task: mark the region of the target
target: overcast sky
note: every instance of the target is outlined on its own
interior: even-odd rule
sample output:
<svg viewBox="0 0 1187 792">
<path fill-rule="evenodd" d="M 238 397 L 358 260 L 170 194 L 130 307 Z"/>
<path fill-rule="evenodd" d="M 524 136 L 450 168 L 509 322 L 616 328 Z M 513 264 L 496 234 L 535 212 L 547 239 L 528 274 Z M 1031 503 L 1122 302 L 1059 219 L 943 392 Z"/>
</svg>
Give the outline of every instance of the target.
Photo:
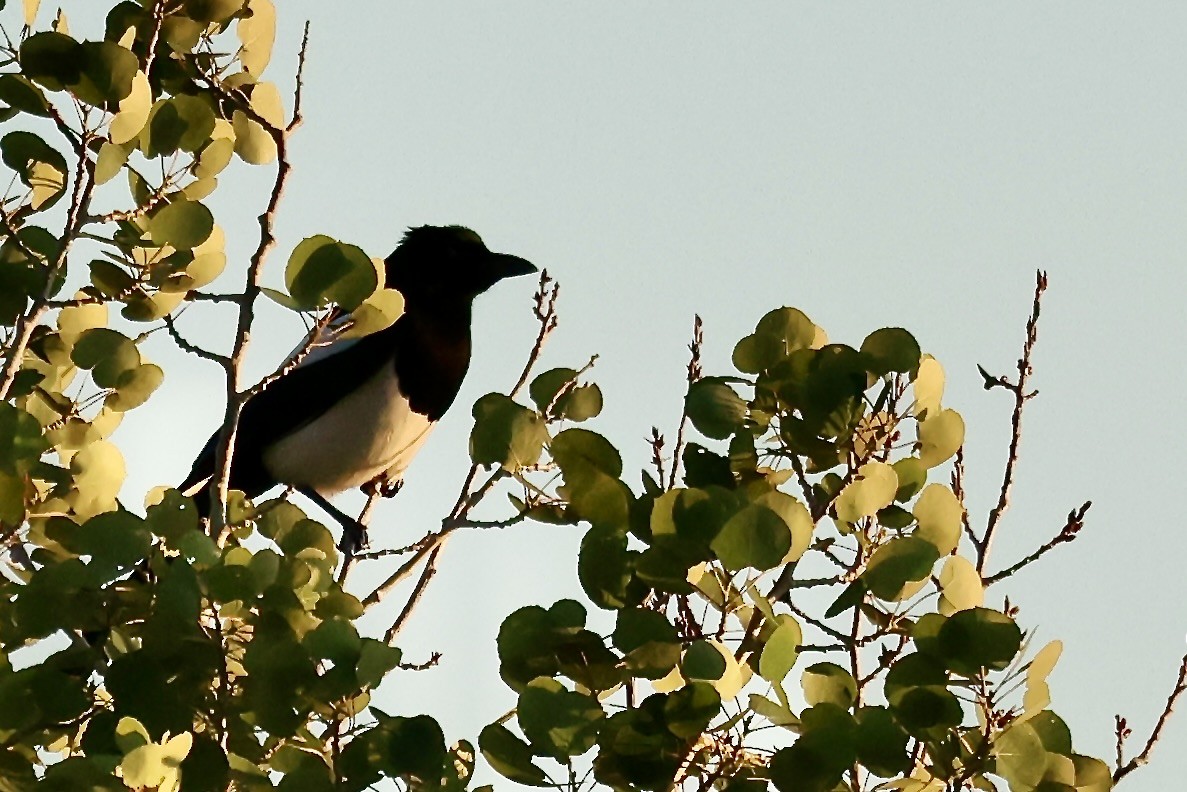
<svg viewBox="0 0 1187 792">
<path fill-rule="evenodd" d="M 1187 357 L 1183 347 L 1187 193 L 1187 4 L 1166 2 L 780 3 L 325 2 L 286 0 L 271 76 L 288 91 L 302 22 L 312 20 L 302 131 L 293 143 L 294 172 L 281 212 L 277 277 L 289 249 L 303 237 L 323 232 L 386 256 L 407 225 L 461 223 L 478 230 L 492 248 L 520 254 L 549 269 L 562 283 L 561 322 L 544 364 L 579 366 L 593 353 L 608 406 L 594 426 L 623 450 L 629 471 L 643 467 L 652 424 L 671 435 L 680 408 L 687 341 L 694 311 L 705 317 L 707 371 L 727 374 L 731 346 L 771 307 L 796 305 L 839 340 L 856 345 L 873 328 L 905 325 L 948 370 L 947 404 L 965 415 L 971 511 L 980 524 L 996 493 L 1008 430 L 1009 398 L 982 390 L 975 364 L 1008 374 L 1018 355 L 1036 267 L 1050 272 L 1033 382 L 1042 392 L 1028 409 L 1016 497 L 994 552 L 1000 569 L 1055 535 L 1069 510 L 1090 498 L 1094 504 L 1081 537 L 990 594 L 1022 605 L 1020 624 L 1066 644 L 1052 681 L 1053 708 L 1070 721 L 1079 751 L 1111 759 L 1114 712 L 1130 717 L 1137 751 L 1172 685 L 1187 631 L 1182 451 L 1187 432 L 1178 416 Z M 411 662 L 445 651 L 440 671 L 396 677 L 376 701 L 388 712 L 438 714 L 450 739 L 471 736 L 514 704 L 490 660 L 499 621 L 518 606 L 580 595 L 573 567 L 579 529 L 545 527 L 457 537 L 403 645 Z M 481 394 L 511 386 L 531 339 L 530 282 L 504 283 L 479 303 L 475 362 L 459 402 L 409 473 L 406 491 L 378 511 L 377 542 L 400 546 L 430 528 L 452 504 L 465 471 L 470 404 Z M 155 341 L 147 349 L 169 372 L 164 389 L 119 432 L 132 466 L 125 493 L 134 502 L 149 485 L 178 482 L 222 411 L 219 374 Z M 238 262 L 249 252 L 269 170 L 237 168 L 213 205 Z M 1126 780 L 1126 790 L 1166 790 L 1181 785 L 1187 718 L 1179 715 L 1147 768 Z M 299 324 L 269 311 L 254 336 L 252 371 L 267 370 L 298 340 Z"/>
</svg>

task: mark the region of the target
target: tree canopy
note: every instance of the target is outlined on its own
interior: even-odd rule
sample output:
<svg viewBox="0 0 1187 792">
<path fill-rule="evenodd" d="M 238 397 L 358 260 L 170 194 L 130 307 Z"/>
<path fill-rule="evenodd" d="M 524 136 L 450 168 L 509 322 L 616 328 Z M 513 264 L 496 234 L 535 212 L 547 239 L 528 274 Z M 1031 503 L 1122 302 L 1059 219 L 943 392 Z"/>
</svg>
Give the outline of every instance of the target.
<svg viewBox="0 0 1187 792">
<path fill-rule="evenodd" d="M 343 562 L 330 529 L 281 496 L 253 503 L 227 487 L 230 441 L 244 403 L 302 358 L 336 308 L 351 314 L 356 336 L 387 328 L 403 310 L 380 265 L 359 247 L 313 231 L 287 255 L 283 292 L 261 286 L 291 162 L 287 142 L 299 130 L 302 53 L 291 105 L 265 77 L 277 28 L 272 0 L 127 0 L 111 5 L 103 29 L 76 36 L 63 12 L 47 24 L 29 0 L 4 18 L 24 23 L 2 48 L 0 156 L 13 179 L 0 207 L 0 396 L 0 529 L 5 560 L 0 593 L 0 788 L 364 790 L 388 778 L 404 789 L 469 789 L 498 775 L 519 785 L 565 789 L 892 790 L 1104 791 L 1148 759 L 1165 717 L 1136 756 L 1122 757 L 1129 726 L 1118 720 L 1115 764 L 1078 752 L 1047 685 L 1063 647 L 1057 639 L 1041 645 L 997 586 L 1082 530 L 1087 502 L 1029 555 L 1001 564 L 990 552 L 1010 500 L 1046 275 L 1039 274 L 1016 376 L 982 375 L 1013 402 L 1009 454 L 996 506 L 983 518 L 965 509 L 964 419 L 944 398 L 945 370 L 904 327 L 873 328 L 863 339 L 834 340 L 801 309 L 758 307 L 754 329 L 734 345 L 731 372 L 704 372 L 700 320 L 695 326 L 676 436 L 653 432 L 649 470 L 627 470 L 617 445 L 596 430 L 604 398 L 588 363 L 539 371 L 540 350 L 558 326 L 556 281 L 543 272 L 532 307 L 540 328 L 515 385 L 473 404 L 469 478 L 455 508 L 415 543 Z M 432 580 L 446 542 L 456 531 L 512 527 L 528 520 L 582 531 L 576 567 L 586 601 L 528 602 L 504 619 L 492 652 L 518 704 L 474 735 L 446 736 L 431 713 L 385 712 L 372 694 L 391 675 L 433 672 L 406 661 L 396 641 Z M 120 498 L 127 463 L 113 435 L 126 412 L 144 407 L 167 374 L 140 347 L 156 331 L 222 370 L 227 394 L 214 517 L 206 526 L 187 497 L 162 485 L 136 504 Z M 275 172 L 251 258 L 229 268 L 242 286 L 229 294 L 208 288 L 228 267 L 225 235 L 206 203 L 226 167 L 267 166 Z M 259 382 L 243 382 L 242 362 L 260 299 L 308 317 L 312 333 L 293 359 Z M 188 339 L 176 318 L 229 302 L 238 321 L 228 349 L 208 349 Z M 358 591 L 348 573 L 359 563 L 382 564 L 389 578 L 372 592 Z M 508 498 L 502 520 L 474 520 L 471 509 L 499 494 Z M 368 636 L 359 618 L 383 611 L 388 629 Z M 590 625 L 596 608 L 614 625 L 606 634 Z M 362 517 L 386 491 L 379 482 Z"/>
</svg>

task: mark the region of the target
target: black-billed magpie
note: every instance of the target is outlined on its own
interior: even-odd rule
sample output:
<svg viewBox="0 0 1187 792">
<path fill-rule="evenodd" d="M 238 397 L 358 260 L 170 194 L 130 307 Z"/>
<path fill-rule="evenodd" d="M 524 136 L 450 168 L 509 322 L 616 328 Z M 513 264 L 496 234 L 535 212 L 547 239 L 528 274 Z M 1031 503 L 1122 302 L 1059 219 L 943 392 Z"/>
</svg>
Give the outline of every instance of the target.
<svg viewBox="0 0 1187 792">
<path fill-rule="evenodd" d="M 390 327 L 359 339 L 338 341 L 314 351 L 297 366 L 244 404 L 236 436 L 229 485 L 253 498 L 279 484 L 293 486 L 333 514 L 344 526 L 344 547 L 355 549 L 362 541 L 357 522 L 330 505 L 324 496 L 363 485 L 386 473 L 386 480 L 398 482 L 427 435 L 455 400 L 471 358 L 471 316 L 473 299 L 500 280 L 537 271 L 530 262 L 512 255 L 490 252 L 477 233 L 460 226 L 410 228 L 385 263 L 386 285 L 402 292 L 405 312 Z M 218 432 L 213 433 L 196 459 L 190 474 L 178 489 L 194 498 L 200 515 L 207 516 Z"/>
</svg>

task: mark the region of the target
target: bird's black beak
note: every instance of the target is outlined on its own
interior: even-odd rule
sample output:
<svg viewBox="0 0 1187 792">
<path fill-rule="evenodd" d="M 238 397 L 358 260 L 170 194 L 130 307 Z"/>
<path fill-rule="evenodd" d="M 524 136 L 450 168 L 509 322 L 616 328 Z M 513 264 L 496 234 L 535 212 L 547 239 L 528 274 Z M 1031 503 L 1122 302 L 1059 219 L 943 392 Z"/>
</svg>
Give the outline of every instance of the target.
<svg viewBox="0 0 1187 792">
<path fill-rule="evenodd" d="M 529 274 L 538 272 L 538 268 L 530 262 L 522 258 L 510 254 L 494 253 L 491 256 L 491 263 L 497 280 Z"/>
</svg>

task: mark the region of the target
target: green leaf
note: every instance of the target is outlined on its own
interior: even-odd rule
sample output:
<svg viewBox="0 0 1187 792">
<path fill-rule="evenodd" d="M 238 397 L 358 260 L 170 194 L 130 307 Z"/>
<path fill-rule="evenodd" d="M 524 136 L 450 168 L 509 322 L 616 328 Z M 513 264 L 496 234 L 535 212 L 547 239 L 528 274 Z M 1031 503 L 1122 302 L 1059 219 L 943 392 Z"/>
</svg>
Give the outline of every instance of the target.
<svg viewBox="0 0 1187 792">
<path fill-rule="evenodd" d="M 327 236 L 318 235 L 304 239 L 293 251 L 286 266 L 285 277 L 286 288 L 300 306 L 309 309 L 323 307 L 332 302 L 351 312 L 375 292 L 380 285 L 379 274 L 374 263 L 360 248 L 337 241 Z"/>
<path fill-rule="evenodd" d="M 877 377 L 891 372 L 912 373 L 919 369 L 921 353 L 918 343 L 909 332 L 901 328 L 883 328 L 872 333 L 863 341 L 860 350 L 865 360 L 867 369 Z"/>
<path fill-rule="evenodd" d="M 785 307 L 769 312 L 760 320 L 754 333 L 742 339 L 735 347 L 732 358 L 735 367 L 744 372 L 756 374 L 771 368 L 786 359 L 793 351 L 810 348 L 816 337 L 816 327 L 807 316 L 795 309 Z"/>
<path fill-rule="evenodd" d="M 143 364 L 121 374 L 117 380 L 115 392 L 109 395 L 105 401 L 106 406 L 116 412 L 126 412 L 142 405 L 160 385 L 164 378 L 164 370 L 153 364 Z"/>
<path fill-rule="evenodd" d="M 908 457 L 896 461 L 893 465 L 899 484 L 895 497 L 896 502 L 905 503 L 913 498 L 926 484 L 927 476 L 927 468 L 915 457 Z"/>
<path fill-rule="evenodd" d="M 0 153 L 4 163 L 17 172 L 22 182 L 32 190 L 31 206 L 36 211 L 49 208 L 64 194 L 67 181 L 67 165 L 64 157 L 39 137 L 29 132 L 18 131 L 9 133 L 0 140 Z"/>
<path fill-rule="evenodd" d="M 1022 634 L 1015 622 L 1003 613 L 985 608 L 975 608 L 955 613 L 946 621 L 933 642 L 919 642 L 920 648 L 939 658 L 947 668 L 964 676 L 974 677 L 981 669 L 1000 670 L 1005 669 L 1017 654 L 1021 645 Z"/>
<path fill-rule="evenodd" d="M 765 506 L 750 504 L 728 519 L 718 535 L 711 541 L 711 548 L 729 571 L 737 571 L 749 567 L 763 571 L 773 568 L 781 563 L 791 548 L 792 536 L 787 523 L 777 514 Z"/>
<path fill-rule="evenodd" d="M 141 366 L 141 358 L 138 350 L 132 340 L 117 331 L 100 327 L 90 329 L 83 332 L 71 351 L 71 360 L 81 368 L 92 369 L 92 377 L 97 385 L 104 388 L 118 388 L 121 378 Z"/>
<path fill-rule="evenodd" d="M 859 469 L 855 478 L 842 491 L 835 503 L 837 518 L 842 521 L 852 523 L 862 518 L 872 516 L 893 502 L 899 485 L 897 475 L 893 467 L 884 463 L 875 461 L 866 463 Z"/>
<path fill-rule="evenodd" d="M 807 668 L 801 678 L 801 683 L 807 703 L 811 706 L 822 704 L 832 704 L 843 709 L 848 709 L 856 699 L 857 688 L 856 683 L 848 671 L 833 663 L 817 663 Z"/>
<path fill-rule="evenodd" d="M 592 527 L 582 539 L 578 562 L 578 575 L 584 591 L 596 605 L 603 608 L 616 609 L 624 607 L 630 598 L 628 589 L 632 579 L 631 555 L 627 550 L 626 534 L 614 527 Z"/>
<path fill-rule="evenodd" d="M 246 4 L 246 0 L 184 0 L 183 5 L 185 15 L 194 20 L 202 22 L 210 22 L 221 23 L 242 12 Z"/>
<path fill-rule="evenodd" d="M 886 707 L 861 707 L 856 714 L 858 725 L 856 740 L 858 761 L 874 774 L 883 777 L 890 777 L 909 772 L 912 762 L 907 749 L 909 737 Z"/>
<path fill-rule="evenodd" d="M 556 435 L 549 445 L 550 453 L 562 470 L 571 515 L 589 521 L 592 525 L 625 528 L 628 523 L 630 508 L 633 499 L 629 490 L 618 477 L 622 470 L 622 462 L 617 450 L 602 436 L 584 429 L 570 428 Z"/>
<path fill-rule="evenodd" d="M 23 75 L 9 73 L 0 75 L 0 100 L 15 109 L 38 116 L 46 117 L 50 115 L 49 104 L 41 90 Z"/>
<path fill-rule="evenodd" d="M 965 424 L 960 414 L 951 409 L 945 409 L 927 417 L 918 424 L 919 458 L 923 465 L 929 468 L 935 467 L 952 457 L 963 444 L 965 433 Z"/>
<path fill-rule="evenodd" d="M 548 786 L 547 777 L 543 770 L 532 762 L 532 752 L 530 747 L 501 724 L 495 723 L 485 727 L 480 734 L 479 739 L 480 750 L 487 762 L 502 776 L 513 782 L 529 786 Z"/>
<path fill-rule="evenodd" d="M 681 672 L 686 678 L 713 681 L 721 679 L 727 669 L 727 664 L 725 659 L 712 642 L 705 640 L 698 640 L 689 645 L 680 664 Z"/>
<path fill-rule="evenodd" d="M 375 740 L 375 745 L 380 751 L 380 766 L 391 776 L 409 775 L 419 780 L 427 787 L 438 785 L 442 775 L 447 754 L 443 733 L 438 723 L 426 714 L 413 717 L 382 717 L 378 731 L 383 736 L 383 740 Z"/>
<path fill-rule="evenodd" d="M 0 471 L 13 475 L 24 473 L 50 446 L 43 436 L 40 423 L 31 415 L 8 402 L 0 402 Z"/>
<path fill-rule="evenodd" d="M 616 627 L 612 637 L 614 646 L 624 653 L 627 667 L 633 675 L 649 679 L 660 679 L 667 675 L 679 660 L 681 647 L 676 629 L 661 613 L 640 608 L 624 608 L 618 612 Z"/>
<path fill-rule="evenodd" d="M 855 725 L 851 715 L 832 705 L 823 704 L 806 710 L 802 714 L 803 734 L 795 743 L 776 752 L 772 758 L 769 770 L 771 780 L 780 792 L 832 792 L 845 771 L 850 768 L 856 758 Z"/>
<path fill-rule="evenodd" d="M 1015 722 L 998 736 L 993 744 L 992 750 L 996 760 L 996 770 L 1010 785 L 1012 789 L 1032 788 L 1042 780 L 1047 764 L 1047 753 L 1034 729 L 1027 722 Z"/>
<path fill-rule="evenodd" d="M 130 94 L 134 77 L 139 72 L 139 61 L 131 51 L 113 42 L 103 41 L 99 42 L 82 42 L 79 46 L 81 66 L 78 80 L 67 85 L 71 92 L 83 102 L 96 106 L 119 102 Z"/>
<path fill-rule="evenodd" d="M 215 116 L 209 104 L 200 98 L 183 94 L 160 100 L 153 105 L 141 134 L 140 146 L 145 156 L 150 158 L 174 153 L 179 150 L 195 153 L 207 143 L 215 127 Z"/>
<path fill-rule="evenodd" d="M 729 384 L 730 379 L 721 377 L 705 377 L 690 384 L 685 403 L 685 410 L 692 423 L 703 434 L 714 439 L 726 439 L 740 427 L 747 414 L 747 403 L 737 394 Z"/>
<path fill-rule="evenodd" d="M 759 659 L 758 672 L 763 678 L 771 682 L 780 683 L 788 674 L 798 658 L 799 648 L 803 641 L 803 634 L 799 624 L 789 614 L 779 617 L 779 625 L 766 640 Z"/>
<path fill-rule="evenodd" d="M 892 711 L 901 725 L 913 735 L 936 733 L 961 724 L 963 714 L 960 703 L 948 688 L 948 675 L 943 666 L 934 658 L 924 653 L 916 653 L 901 657 L 890 667 L 885 679 L 885 695 Z"/>
<path fill-rule="evenodd" d="M 881 599 L 889 601 L 898 601 L 913 594 L 919 588 L 910 584 L 926 580 L 939 556 L 934 545 L 924 540 L 913 537 L 900 537 L 891 540 L 876 550 L 861 578 L 868 590 Z"/>
<path fill-rule="evenodd" d="M 20 60 L 22 70 L 26 76 L 52 91 L 59 91 L 78 82 L 82 71 L 84 58 L 81 45 L 69 36 L 56 32 L 47 32 L 34 33 L 20 45 Z"/>
<path fill-rule="evenodd" d="M 212 215 L 208 208 L 196 201 L 178 200 L 162 206 L 148 217 L 148 231 L 154 244 L 160 246 L 168 245 L 178 250 L 192 250 L 210 237 L 214 224 Z"/>
<path fill-rule="evenodd" d="M 510 471 L 536 464 L 548 439 L 548 432 L 543 420 L 536 412 L 515 402 L 506 395 L 491 393 L 482 397 L 474 404 L 473 413 L 475 424 L 470 436 L 470 455 L 474 463 L 484 465 L 497 464 Z"/>
<path fill-rule="evenodd" d="M 949 487 L 938 484 L 931 484 L 924 489 L 913 509 L 914 515 L 919 524 L 913 535 L 934 545 L 941 557 L 953 553 L 959 545 L 964 508 Z"/>
<path fill-rule="evenodd" d="M 664 714 L 668 730 L 677 737 L 688 740 L 695 738 L 706 730 L 713 719 L 721 711 L 722 703 L 721 696 L 712 684 L 693 680 L 682 688 L 669 694 L 664 704 Z"/>
<path fill-rule="evenodd" d="M 606 716 L 596 698 L 568 690 L 556 680 L 540 677 L 530 683 L 521 693 L 517 708 L 518 721 L 524 733 L 536 751 L 563 761 L 567 757 L 583 755 L 595 744 L 600 723 Z"/>
</svg>

